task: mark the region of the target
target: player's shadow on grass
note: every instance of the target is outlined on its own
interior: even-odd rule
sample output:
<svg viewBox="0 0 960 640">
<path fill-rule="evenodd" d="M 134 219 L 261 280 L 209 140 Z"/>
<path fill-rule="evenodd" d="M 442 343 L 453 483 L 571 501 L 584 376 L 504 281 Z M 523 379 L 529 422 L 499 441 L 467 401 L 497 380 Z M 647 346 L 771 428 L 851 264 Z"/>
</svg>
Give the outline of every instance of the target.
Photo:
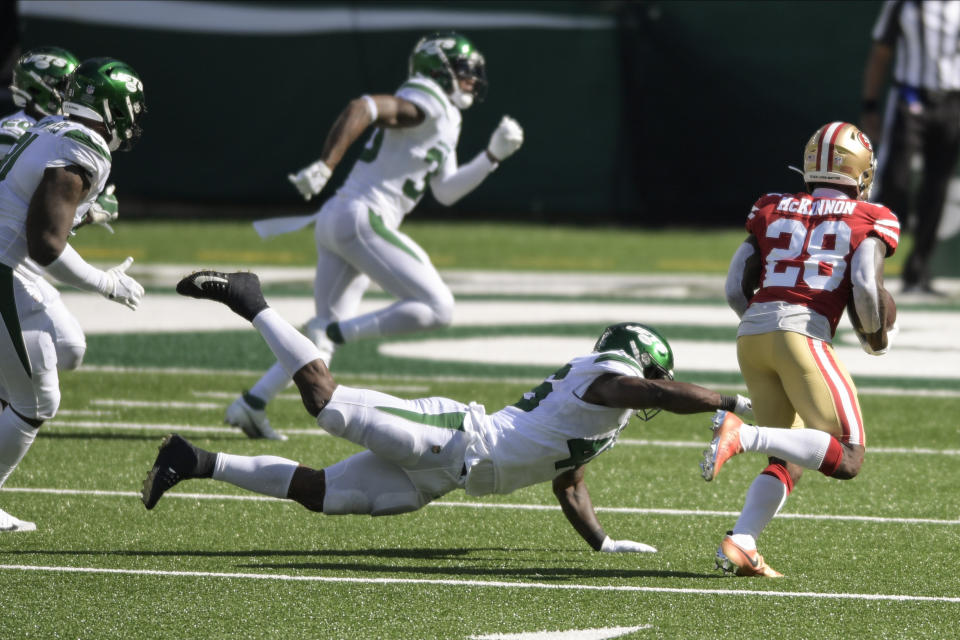
<svg viewBox="0 0 960 640">
<path fill-rule="evenodd" d="M 475 547 L 471 548 L 430 548 L 315 550 L 280 550 L 258 549 L 226 551 L 188 550 L 119 550 L 107 551 L 85 550 L 12 550 L 4 553 L 11 555 L 163 557 L 241 558 L 274 557 L 288 557 L 371 558 L 371 562 L 304 562 L 238 563 L 237 568 L 258 569 L 332 571 L 351 571 L 355 572 L 462 576 L 479 576 L 546 581 L 560 581 L 568 579 L 609 578 L 692 578 L 699 579 L 724 577 L 715 573 L 701 573 L 644 569 L 589 568 L 532 566 L 511 568 L 502 566 L 503 557 L 489 558 L 483 556 L 472 558 L 477 566 L 461 566 L 465 558 L 485 552 L 504 553 L 543 553 L 544 549 L 508 549 L 493 547 Z M 373 561 L 378 560 L 402 559 L 431 560 L 456 559 L 459 565 L 454 567 L 430 566 L 403 566 Z M 496 566 L 479 566 L 488 562 Z M 513 561 L 522 564 L 522 558 Z"/>
</svg>

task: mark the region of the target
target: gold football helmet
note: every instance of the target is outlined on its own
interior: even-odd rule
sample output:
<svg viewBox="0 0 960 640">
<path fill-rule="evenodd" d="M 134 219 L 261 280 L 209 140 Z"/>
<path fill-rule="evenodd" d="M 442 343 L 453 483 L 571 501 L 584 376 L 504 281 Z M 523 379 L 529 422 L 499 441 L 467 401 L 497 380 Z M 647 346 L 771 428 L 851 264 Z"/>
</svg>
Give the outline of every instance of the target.
<svg viewBox="0 0 960 640">
<path fill-rule="evenodd" d="M 804 152 L 803 177 L 808 186 L 812 183 L 852 186 L 857 189 L 857 200 L 869 200 L 876 166 L 876 160 L 870 140 L 855 126 L 849 123 L 837 121 L 826 124 L 816 131 L 806 145 Z"/>
</svg>

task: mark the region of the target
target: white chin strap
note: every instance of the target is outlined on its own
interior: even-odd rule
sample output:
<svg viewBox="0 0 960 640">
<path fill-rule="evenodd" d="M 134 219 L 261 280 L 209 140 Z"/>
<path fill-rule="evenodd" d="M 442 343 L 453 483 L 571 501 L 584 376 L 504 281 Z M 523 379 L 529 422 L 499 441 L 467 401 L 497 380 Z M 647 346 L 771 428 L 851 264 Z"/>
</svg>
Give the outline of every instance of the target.
<svg viewBox="0 0 960 640">
<path fill-rule="evenodd" d="M 450 97 L 452 102 L 458 109 L 463 110 L 467 109 L 473 105 L 474 97 L 471 93 L 466 93 L 458 88 L 456 88 Z"/>
</svg>

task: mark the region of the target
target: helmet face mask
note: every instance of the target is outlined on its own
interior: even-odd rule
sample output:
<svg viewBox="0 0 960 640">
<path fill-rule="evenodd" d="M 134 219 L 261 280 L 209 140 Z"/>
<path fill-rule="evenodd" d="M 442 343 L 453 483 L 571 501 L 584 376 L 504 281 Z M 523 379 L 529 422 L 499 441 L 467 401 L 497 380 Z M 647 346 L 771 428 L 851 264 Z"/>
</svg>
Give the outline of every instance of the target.
<svg viewBox="0 0 960 640">
<path fill-rule="evenodd" d="M 60 114 L 65 93 L 72 74 L 79 64 L 77 58 L 67 50 L 57 47 L 40 47 L 25 52 L 18 60 L 13 70 L 13 81 L 10 88 L 15 105 L 22 108 L 35 110 L 44 116 Z"/>
<path fill-rule="evenodd" d="M 130 150 L 142 132 L 139 121 L 146 112 L 143 85 L 137 73 L 127 64 L 111 58 L 94 58 L 85 61 L 78 67 L 71 81 L 64 104 L 64 113 L 102 123 L 107 131 L 107 140 L 110 150 Z"/>
<path fill-rule="evenodd" d="M 856 189 L 856 199 L 869 200 L 876 168 L 876 160 L 870 140 L 855 125 L 838 121 L 826 124 L 817 130 L 806 144 L 804 152 L 803 177 L 808 187 L 813 184 L 829 186 L 843 190 Z"/>
<path fill-rule="evenodd" d="M 486 95 L 487 85 L 484 57 L 468 39 L 455 32 L 431 34 L 422 38 L 414 48 L 409 60 L 409 76 L 420 75 L 431 78 L 446 92 L 455 106 L 462 110 L 468 108 L 476 102 L 482 102 Z M 466 90 L 460 83 L 465 80 L 469 86 Z"/>
<path fill-rule="evenodd" d="M 651 327 L 636 322 L 627 322 L 609 326 L 604 330 L 594 346 L 594 352 L 619 351 L 641 368 L 645 379 L 663 379 L 672 380 L 674 361 L 672 349 L 666 339 Z M 660 412 L 659 408 L 638 410 L 636 415 L 643 420 L 649 420 Z"/>
</svg>

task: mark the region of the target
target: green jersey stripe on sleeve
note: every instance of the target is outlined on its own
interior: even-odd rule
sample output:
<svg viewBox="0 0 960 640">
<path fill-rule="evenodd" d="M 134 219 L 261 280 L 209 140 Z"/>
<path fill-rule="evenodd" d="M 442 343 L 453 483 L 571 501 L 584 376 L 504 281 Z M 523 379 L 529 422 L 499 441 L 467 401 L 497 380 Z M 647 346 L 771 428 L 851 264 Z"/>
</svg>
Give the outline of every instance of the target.
<svg viewBox="0 0 960 640">
<path fill-rule="evenodd" d="M 401 89 L 408 88 L 414 89 L 430 95 L 440 103 L 446 113 L 447 107 L 447 102 L 429 86 L 413 81 L 408 81 L 401 86 Z"/>
<path fill-rule="evenodd" d="M 597 357 L 593 362 L 596 363 L 607 361 L 615 361 L 620 362 L 629 366 L 637 371 L 642 375 L 643 371 L 637 362 L 625 356 L 615 353 L 606 353 Z"/>
<path fill-rule="evenodd" d="M 66 132 L 64 136 L 72 139 L 90 148 L 98 153 L 108 161 L 111 161 L 111 155 L 108 149 L 107 149 L 98 143 L 89 136 L 81 131 L 73 129 Z"/>
</svg>

